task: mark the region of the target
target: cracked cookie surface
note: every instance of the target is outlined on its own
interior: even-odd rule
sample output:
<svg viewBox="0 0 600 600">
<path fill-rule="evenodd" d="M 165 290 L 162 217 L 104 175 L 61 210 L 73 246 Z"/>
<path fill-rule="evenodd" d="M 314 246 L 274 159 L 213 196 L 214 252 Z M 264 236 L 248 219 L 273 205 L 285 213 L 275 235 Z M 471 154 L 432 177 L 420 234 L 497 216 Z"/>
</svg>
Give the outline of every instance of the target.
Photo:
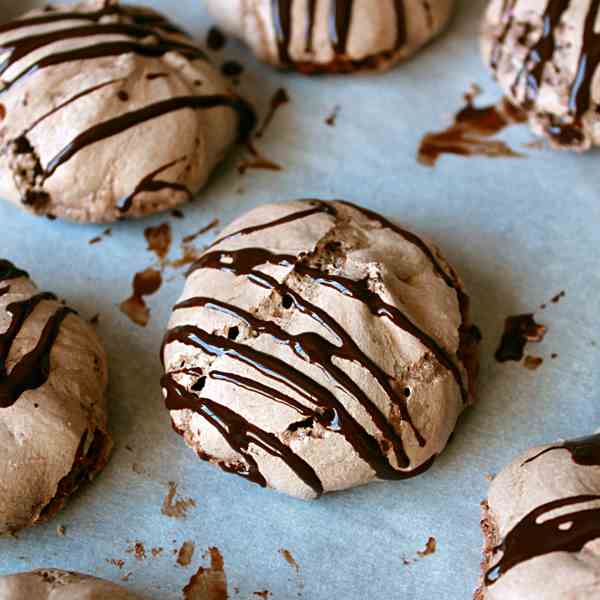
<svg viewBox="0 0 600 600">
<path fill-rule="evenodd" d="M 374 479 L 405 479 L 425 471 L 445 446 L 464 407 L 473 401 L 477 337 L 468 317 L 468 299 L 457 276 L 435 247 L 374 213 L 347 203 L 314 200 L 268 205 L 255 209 L 228 227 L 190 270 L 182 297 L 175 308 L 163 346 L 164 371 L 163 388 L 174 426 L 201 457 L 252 481 L 301 498 L 314 498 L 324 493 L 364 484 Z"/>
</svg>

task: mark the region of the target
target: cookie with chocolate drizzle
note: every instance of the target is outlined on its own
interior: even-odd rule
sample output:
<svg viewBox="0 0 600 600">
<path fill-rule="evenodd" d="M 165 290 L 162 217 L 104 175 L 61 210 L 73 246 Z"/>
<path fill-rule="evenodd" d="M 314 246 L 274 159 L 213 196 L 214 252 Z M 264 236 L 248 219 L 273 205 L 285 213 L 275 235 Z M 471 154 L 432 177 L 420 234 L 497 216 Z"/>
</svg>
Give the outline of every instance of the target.
<svg viewBox="0 0 600 600">
<path fill-rule="evenodd" d="M 254 483 L 307 499 L 381 479 L 402 480 L 426 471 L 446 445 L 462 410 L 473 402 L 479 333 L 469 320 L 468 299 L 459 278 L 434 246 L 377 214 L 345 202 L 326 202 L 314 200 L 262 206 L 233 223 L 191 268 L 182 297 L 175 307 L 162 351 L 165 373 L 161 384 L 174 427 L 199 456 Z"/>
<path fill-rule="evenodd" d="M 149 9 L 121 4 L 116 0 L 92 0 L 78 4 L 49 6 L 0 26 L 0 194 L 31 212 L 84 222 L 108 222 L 131 217 L 138 217 L 171 208 L 190 199 L 199 190 L 235 140 L 246 136 L 254 123 L 254 113 L 248 104 L 228 89 L 226 82 L 190 38 L 167 18 Z"/>
<path fill-rule="evenodd" d="M 548 0 L 541 2 L 530 0 L 491 0 L 487 10 L 482 32 L 482 43 L 484 59 L 498 81 L 508 99 L 526 113 L 535 132 L 546 137 L 554 148 L 582 151 L 600 144 L 599 113 L 600 90 L 598 77 L 600 62 L 600 33 L 597 26 L 600 15 L 600 0 L 579 1 L 561 0 Z"/>
<path fill-rule="evenodd" d="M 475 600 L 537 600 L 543 598 L 549 600 L 583 600 L 600 596 L 600 584 L 598 577 L 600 566 L 600 433 L 591 436 L 531 449 L 503 470 L 492 483 L 487 501 L 483 505 L 482 526 L 485 538 L 485 552 L 481 587 L 476 593 Z"/>
<path fill-rule="evenodd" d="M 230 32 L 245 40 L 259 58 L 275 66 L 295 69 L 306 74 L 323 73 L 348 73 L 367 70 L 387 70 L 414 53 L 445 28 L 454 10 L 454 0 L 379 0 L 374 8 L 372 0 L 207 0 L 209 8 L 217 20 Z"/>
<path fill-rule="evenodd" d="M 92 327 L 50 293 L 39 293 L 27 274 L 6 260 L 0 260 L 0 449 L 0 534 L 11 533 L 49 519 L 65 504 L 69 496 L 84 482 L 94 477 L 106 464 L 112 444 L 107 429 L 107 410 L 105 393 L 108 379 L 106 355 Z"/>
</svg>

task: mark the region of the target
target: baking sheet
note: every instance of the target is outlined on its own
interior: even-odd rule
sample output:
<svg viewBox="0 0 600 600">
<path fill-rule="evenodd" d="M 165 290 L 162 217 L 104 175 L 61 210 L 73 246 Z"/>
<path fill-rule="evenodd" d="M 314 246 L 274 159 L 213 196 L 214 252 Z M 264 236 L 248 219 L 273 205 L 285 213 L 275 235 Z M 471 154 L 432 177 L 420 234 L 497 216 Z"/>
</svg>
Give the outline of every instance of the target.
<svg viewBox="0 0 600 600">
<path fill-rule="evenodd" d="M 183 221 L 162 215 L 140 222 L 115 224 L 112 236 L 93 246 L 87 242 L 105 229 L 31 218 L 5 202 L 0 204 L 0 253 L 30 271 L 40 286 L 68 299 L 86 317 L 100 313 L 99 331 L 110 353 L 112 430 L 117 444 L 113 459 L 99 479 L 76 495 L 66 510 L 49 524 L 0 541 L 0 574 L 49 566 L 91 573 L 117 581 L 131 573 L 124 585 L 152 600 L 181 598 L 181 589 L 202 563 L 205 549 L 218 546 L 224 558 L 231 598 L 254 599 L 254 592 L 270 591 L 272 600 L 386 599 L 470 598 L 478 579 L 480 558 L 479 505 L 488 487 L 487 477 L 531 444 L 584 434 L 599 426 L 600 351 L 598 242 L 600 218 L 598 152 L 577 156 L 521 147 L 532 138 L 526 127 L 512 128 L 504 137 L 528 155 L 526 159 L 442 158 L 435 170 L 418 165 L 414 155 L 423 132 L 444 127 L 461 104 L 463 94 L 474 81 L 485 89 L 480 102 L 497 101 L 499 92 L 480 62 L 476 35 L 485 0 L 462 0 L 449 33 L 408 63 L 384 76 L 307 79 L 262 68 L 234 42 L 215 59 L 238 58 L 246 65 L 241 88 L 264 112 L 275 89 L 284 85 L 293 101 L 280 110 L 260 145 L 264 154 L 283 163 L 282 173 L 250 171 L 242 178 L 236 170 L 244 151 L 235 152 L 196 201 L 185 208 Z M 463 276 L 473 296 L 474 313 L 484 335 L 479 405 L 463 416 L 451 445 L 428 473 L 412 481 L 380 483 L 306 504 L 256 487 L 197 460 L 172 431 L 160 394 L 159 346 L 170 311 L 182 288 L 182 271 L 170 271 L 160 293 L 148 299 L 152 318 L 146 329 L 133 325 L 117 308 L 130 293 L 133 273 L 154 264 L 143 237 L 143 229 L 169 220 L 175 237 L 171 258 L 179 257 L 178 241 L 218 217 L 223 224 L 259 203 L 310 196 L 350 199 L 400 221 L 438 242 Z M 532 311 L 563 289 L 567 297 L 537 315 L 550 330 L 543 344 L 530 350 L 546 359 L 534 373 L 516 364 L 498 365 L 493 357 L 506 315 Z M 148 2 L 177 19 L 202 40 L 211 22 L 198 0 Z M 195 499 L 184 520 L 160 514 L 170 481 L 177 482 L 179 497 Z M 174 553 L 186 539 L 195 542 L 196 552 L 189 567 L 177 566 Z M 417 556 L 431 536 L 437 539 L 437 552 L 423 559 Z M 337 104 L 341 108 L 335 129 L 323 122 Z M 1 10 L 15 13 L 28 3 L 3 1 Z M 279 550 L 287 548 L 299 565 L 296 571 Z M 146 559 L 130 551 L 136 542 L 144 545 Z M 199 246 L 213 239 L 214 231 L 197 240 Z M 65 525 L 66 536 L 57 536 L 58 525 Z M 164 548 L 153 558 L 151 549 Z M 124 560 L 122 568 L 109 562 Z"/>
</svg>

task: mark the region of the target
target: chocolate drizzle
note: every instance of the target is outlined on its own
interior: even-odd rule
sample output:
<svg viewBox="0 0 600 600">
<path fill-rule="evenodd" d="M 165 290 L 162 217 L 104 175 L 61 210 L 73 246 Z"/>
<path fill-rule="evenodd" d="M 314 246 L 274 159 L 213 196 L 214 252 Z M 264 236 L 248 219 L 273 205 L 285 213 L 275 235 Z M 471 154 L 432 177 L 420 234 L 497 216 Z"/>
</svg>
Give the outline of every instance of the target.
<svg viewBox="0 0 600 600">
<path fill-rule="evenodd" d="M 332 0 L 330 12 L 328 16 L 328 27 L 330 42 L 335 54 L 335 59 L 329 65 L 322 65 L 322 70 L 332 72 L 352 70 L 352 67 L 359 68 L 363 66 L 376 66 L 372 60 L 354 61 L 348 58 L 348 41 L 352 23 L 354 6 L 354 0 Z M 293 0 L 272 0 L 273 25 L 275 30 L 280 62 L 287 66 L 296 65 L 299 69 L 314 72 L 319 70 L 315 65 L 311 66 L 305 63 L 297 63 L 290 57 L 290 48 L 293 32 L 292 22 Z M 393 50 L 398 51 L 405 45 L 407 37 L 406 22 L 406 14 L 404 0 L 394 0 L 394 9 L 396 17 L 396 40 Z M 308 54 L 313 51 L 313 37 L 317 15 L 316 0 L 308 0 L 307 11 L 307 23 L 305 33 L 305 49 Z M 429 10 L 424 5 L 424 10 Z"/>
<path fill-rule="evenodd" d="M 594 435 L 565 442 L 559 445 L 553 446 L 546 449 L 524 462 L 523 465 L 524 466 L 551 452 L 564 449 L 569 452 L 574 463 L 581 466 L 600 466 L 600 433 Z"/>
<path fill-rule="evenodd" d="M 265 431 L 253 425 L 232 410 L 220 404 L 188 391 L 174 380 L 172 375 L 166 375 L 161 382 L 167 392 L 166 403 L 169 410 L 182 410 L 189 409 L 200 415 L 221 433 L 231 447 L 245 459 L 247 467 L 220 465 L 223 469 L 246 478 L 253 482 L 265 487 L 267 483 L 260 471 L 257 461 L 249 451 L 250 444 L 255 445 L 273 456 L 281 458 L 302 480 L 318 494 L 323 492 L 322 484 L 311 466 L 297 455 L 275 435 Z"/>
<path fill-rule="evenodd" d="M 0 408 L 8 408 L 14 405 L 24 392 L 41 387 L 48 380 L 50 369 L 50 354 L 60 331 L 61 324 L 69 314 L 75 314 L 72 310 L 65 307 L 59 308 L 48 320 L 35 347 L 18 361 L 9 373 L 6 364 L 10 351 L 20 331 L 37 306 L 45 301 L 56 301 L 54 294 L 42 293 L 25 300 L 9 304 L 6 309 L 12 316 L 12 320 L 6 332 L 0 334 Z"/>
<path fill-rule="evenodd" d="M 135 126 L 175 111 L 186 109 L 208 109 L 228 106 L 239 112 L 241 118 L 240 135 L 245 138 L 254 125 L 254 114 L 247 104 L 239 98 L 223 95 L 211 95 L 209 96 L 183 96 L 161 101 L 137 110 L 132 111 L 99 124 L 80 134 L 70 142 L 53 158 L 49 162 L 45 170 L 45 179 L 49 177 L 63 164 L 84 148 L 88 146 L 123 132 Z"/>
<path fill-rule="evenodd" d="M 513 94 L 515 96 L 516 88 L 522 77 L 526 77 L 526 93 L 525 104 L 526 108 L 531 108 L 538 95 L 546 65 L 552 58 L 556 47 L 555 36 L 556 29 L 569 5 L 570 0 L 550 0 L 542 17 L 543 25 L 540 39 L 530 49 L 524 62 L 524 66 L 514 83 Z"/>
<path fill-rule="evenodd" d="M 378 407 L 338 363 L 343 360 L 358 364 L 370 374 L 398 411 L 401 419 L 411 429 L 418 444 L 423 448 L 427 442 L 413 423 L 408 408 L 405 389 L 362 351 L 349 333 L 326 311 L 302 297 L 294 288 L 257 269 L 267 264 L 290 268 L 299 276 L 332 289 L 365 305 L 374 316 L 386 318 L 421 342 L 444 368 L 452 372 L 466 402 L 468 395 L 460 369 L 449 354 L 430 336 L 421 330 L 396 307 L 386 303 L 370 288 L 368 279 L 357 281 L 314 268 L 304 262 L 301 256 L 273 253 L 265 249 L 250 247 L 233 251 L 213 249 L 226 240 L 296 221 L 322 212 L 336 214 L 335 205 L 316 201 L 316 206 L 296 212 L 268 223 L 242 229 L 220 239 L 195 263 L 190 272 L 205 269 L 229 272 L 278 295 L 285 310 L 294 309 L 310 317 L 334 338 L 334 342 L 320 334 L 311 332 L 290 334 L 273 321 L 261 319 L 234 305 L 208 297 L 194 297 L 177 304 L 174 311 L 202 308 L 227 315 L 257 335 L 267 335 L 288 348 L 297 358 L 319 367 L 336 386 L 360 403 L 378 432 L 375 436 L 367 432 L 330 390 L 283 360 L 257 350 L 237 340 L 240 329 L 236 324 L 225 334 L 212 334 L 191 325 L 176 327 L 167 332 L 163 345 L 163 360 L 165 347 L 174 342 L 193 347 L 214 358 L 223 357 L 240 362 L 278 384 L 278 388 L 236 374 L 213 370 L 196 372 L 183 371 L 199 380 L 188 392 L 176 379 L 177 371 L 165 375 L 163 382 L 169 410 L 189 409 L 199 414 L 218 429 L 227 441 L 247 462 L 240 474 L 264 486 L 264 480 L 253 457 L 248 452 L 248 443 L 256 443 L 257 431 L 231 411 L 220 412 L 218 421 L 214 420 L 215 403 L 200 395 L 208 378 L 226 382 L 292 408 L 299 413 L 299 421 L 290 431 L 312 426 L 314 422 L 343 436 L 380 479 L 404 479 L 421 473 L 431 465 L 435 457 L 417 469 L 409 470 L 410 462 L 401 437 Z M 435 270 L 451 288 L 457 289 L 456 282 L 439 263 L 430 248 L 419 238 L 370 211 L 345 203 L 418 246 L 432 262 Z M 313 477 L 314 472 L 285 451 L 277 454 L 317 495 L 322 492 Z M 226 471 L 239 472 L 240 466 L 221 465 Z M 394 456 L 398 469 L 390 461 L 389 452 Z"/>
<path fill-rule="evenodd" d="M 510 570 L 520 564 L 540 556 L 556 552 L 579 552 L 588 543 L 600 537 L 600 508 L 589 508 L 551 518 L 543 519 L 550 513 L 558 509 L 576 507 L 584 503 L 600 501 L 600 495 L 581 495 L 547 503 L 531 512 L 513 528 L 503 541 L 493 552 L 503 552 L 501 560 L 485 574 L 485 584 L 491 586 Z"/>
<path fill-rule="evenodd" d="M 29 277 L 28 273 L 22 270 L 17 268 L 14 264 L 9 261 L 5 259 L 0 259 L 0 282 L 2 281 L 24 277 Z"/>
<path fill-rule="evenodd" d="M 157 180 L 156 177 L 184 160 L 184 159 L 177 159 L 157 169 L 142 179 L 131 194 L 122 200 L 119 204 L 117 208 L 121 213 L 127 213 L 131 208 L 136 197 L 143 193 L 151 193 L 166 190 L 171 190 L 175 192 L 180 192 L 186 195 L 189 201 L 193 196 L 192 192 L 184 184 L 162 180 Z"/>
</svg>

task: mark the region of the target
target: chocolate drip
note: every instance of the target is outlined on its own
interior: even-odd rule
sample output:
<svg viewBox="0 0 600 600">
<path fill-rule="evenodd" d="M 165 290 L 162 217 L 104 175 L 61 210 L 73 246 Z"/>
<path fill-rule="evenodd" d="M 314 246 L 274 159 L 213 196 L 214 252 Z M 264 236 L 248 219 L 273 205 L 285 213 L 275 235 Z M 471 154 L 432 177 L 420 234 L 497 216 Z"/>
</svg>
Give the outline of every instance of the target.
<svg viewBox="0 0 600 600">
<path fill-rule="evenodd" d="M 145 122 L 182 109 L 204 110 L 221 107 L 229 107 L 238 112 L 240 116 L 240 137 L 246 137 L 253 127 L 255 122 L 254 112 L 248 104 L 240 98 L 223 95 L 211 95 L 209 96 L 182 96 L 158 102 L 137 110 L 129 112 L 99 124 L 78 135 L 49 162 L 45 170 L 45 178 L 50 177 L 57 169 L 85 147 L 116 135 Z"/>
<path fill-rule="evenodd" d="M 0 259 L 0 281 L 1 281 L 23 277 L 29 277 L 28 273 L 22 270 L 17 268 L 14 264 L 9 261 L 5 259 Z"/>
<path fill-rule="evenodd" d="M 122 213 L 127 213 L 132 207 L 134 199 L 140 194 L 158 192 L 165 190 L 169 190 L 185 193 L 189 201 L 193 197 L 192 193 L 184 184 L 154 179 L 156 177 L 185 159 L 177 159 L 157 169 L 142 179 L 131 194 L 122 200 L 117 208 Z"/>
<path fill-rule="evenodd" d="M 583 40 L 582 50 L 574 83 L 571 90 L 569 102 L 569 110 L 577 119 L 587 112 L 590 107 L 591 99 L 591 85 L 600 64 L 600 35 L 596 31 L 596 23 L 600 6 L 600 0 L 592 0 L 585 22 Z"/>
<path fill-rule="evenodd" d="M 548 519 L 543 519 L 551 512 L 561 508 L 572 507 L 585 503 L 600 500 L 600 495 L 582 495 L 547 503 L 531 512 L 512 529 L 502 542 L 493 552 L 503 552 L 501 560 L 485 574 L 485 584 L 491 586 L 514 567 L 534 558 L 557 552 L 579 552 L 588 543 L 600 537 L 600 508 L 586 509 Z"/>
<path fill-rule="evenodd" d="M 354 0 L 331 0 L 331 11 L 328 17 L 328 26 L 330 41 L 337 58 L 345 57 L 348 52 L 348 40 L 352 22 L 354 6 Z M 272 8 L 273 22 L 278 46 L 279 60 L 285 65 L 293 65 L 289 50 L 293 32 L 292 23 L 292 8 L 293 0 L 272 0 Z M 399 50 L 406 42 L 407 37 L 405 5 L 403 0 L 394 0 L 394 8 L 396 16 L 397 34 L 394 50 Z M 313 40 L 317 11 L 316 0 L 308 0 L 307 7 L 308 15 L 305 36 L 305 50 L 310 53 L 313 49 Z M 360 66 L 359 60 L 356 66 Z M 371 64 L 366 60 L 367 65 Z"/>
<path fill-rule="evenodd" d="M 89 88 L 79 93 L 68 99 L 50 111 L 46 113 L 34 121 L 23 133 L 20 137 L 25 136 L 41 123 L 67 106 L 86 96 L 90 95 L 99 90 L 109 86 L 124 82 L 125 80 L 121 78 L 107 81 Z"/>
<path fill-rule="evenodd" d="M 405 7 L 404 0 L 395 0 L 395 6 L 397 30 L 397 34 L 395 50 L 397 51 L 405 45 L 407 41 L 406 8 Z M 432 22 L 431 20 L 432 16 L 431 7 L 427 1 L 425 4 L 425 9 L 427 12 L 428 19 L 431 23 L 430 26 L 432 26 Z"/>
<path fill-rule="evenodd" d="M 331 41 L 335 51 L 339 55 L 346 54 L 348 39 L 352 19 L 353 5 L 353 0 L 332 0 L 333 11 L 330 15 L 329 20 L 329 29 Z"/>
<path fill-rule="evenodd" d="M 220 238 L 213 243 L 210 248 L 214 247 L 225 241 L 234 237 L 249 235 L 261 231 L 297 221 L 319 213 L 324 213 L 332 215 L 336 214 L 335 207 L 331 204 L 318 201 L 313 201 L 317 203 L 317 207 L 302 211 L 296 212 L 276 220 L 255 226 L 245 228 Z"/>
<path fill-rule="evenodd" d="M 306 33 L 306 44 L 305 46 L 306 52 L 313 52 L 313 39 L 314 29 L 316 18 L 317 0 L 308 0 L 308 19 Z"/>
<path fill-rule="evenodd" d="M 490 65 L 493 71 L 496 71 L 501 60 L 505 42 L 512 27 L 514 18 L 513 13 L 517 0 L 503 0 L 503 7 L 501 12 L 503 24 L 502 30 L 500 34 L 496 39 L 492 48 Z"/>
<path fill-rule="evenodd" d="M 291 57 L 289 53 L 289 48 L 292 32 L 292 0 L 272 0 L 272 7 L 273 21 L 277 42 L 280 61 L 284 64 L 287 65 L 292 63 Z"/>
<path fill-rule="evenodd" d="M 600 466 L 600 433 L 594 435 L 565 442 L 562 444 L 548 448 L 524 462 L 523 466 L 532 462 L 544 455 L 550 452 L 563 449 L 568 451 L 571 455 L 573 462 L 581 466 Z"/>
<path fill-rule="evenodd" d="M 518 75 L 513 86 L 513 96 L 516 96 L 516 88 L 522 77 L 526 76 L 526 95 L 524 104 L 526 108 L 531 108 L 537 97 L 546 65 L 553 57 L 556 46 L 555 33 L 564 13 L 568 8 L 571 0 L 550 0 L 543 15 L 543 27 L 541 36 L 537 43 L 531 47 L 525 59 L 523 68 Z"/>
<path fill-rule="evenodd" d="M 168 410 L 190 410 L 201 416 L 220 432 L 231 448 L 240 454 L 246 462 L 246 469 L 241 469 L 239 465 L 232 466 L 221 463 L 221 468 L 239 475 L 264 487 L 267 483 L 259 468 L 257 461 L 249 450 L 251 445 L 257 446 L 269 454 L 282 460 L 318 495 L 322 494 L 323 487 L 315 471 L 309 464 L 296 454 L 274 434 L 267 432 L 252 424 L 230 409 L 218 403 L 188 391 L 174 379 L 172 373 L 163 377 L 162 384 L 166 392 L 166 402 Z"/>
<path fill-rule="evenodd" d="M 7 408 L 12 406 L 24 392 L 39 388 L 47 381 L 50 370 L 50 354 L 60 331 L 61 324 L 68 315 L 75 312 L 65 307 L 59 308 L 47 322 L 34 349 L 20 359 L 9 374 L 6 368 L 6 363 L 11 347 L 26 321 L 41 302 L 56 300 L 55 295 L 44 293 L 32 297 L 27 300 L 10 304 L 6 309 L 12 316 L 12 320 L 6 332 L 0 335 L 0 408 Z"/>
</svg>

